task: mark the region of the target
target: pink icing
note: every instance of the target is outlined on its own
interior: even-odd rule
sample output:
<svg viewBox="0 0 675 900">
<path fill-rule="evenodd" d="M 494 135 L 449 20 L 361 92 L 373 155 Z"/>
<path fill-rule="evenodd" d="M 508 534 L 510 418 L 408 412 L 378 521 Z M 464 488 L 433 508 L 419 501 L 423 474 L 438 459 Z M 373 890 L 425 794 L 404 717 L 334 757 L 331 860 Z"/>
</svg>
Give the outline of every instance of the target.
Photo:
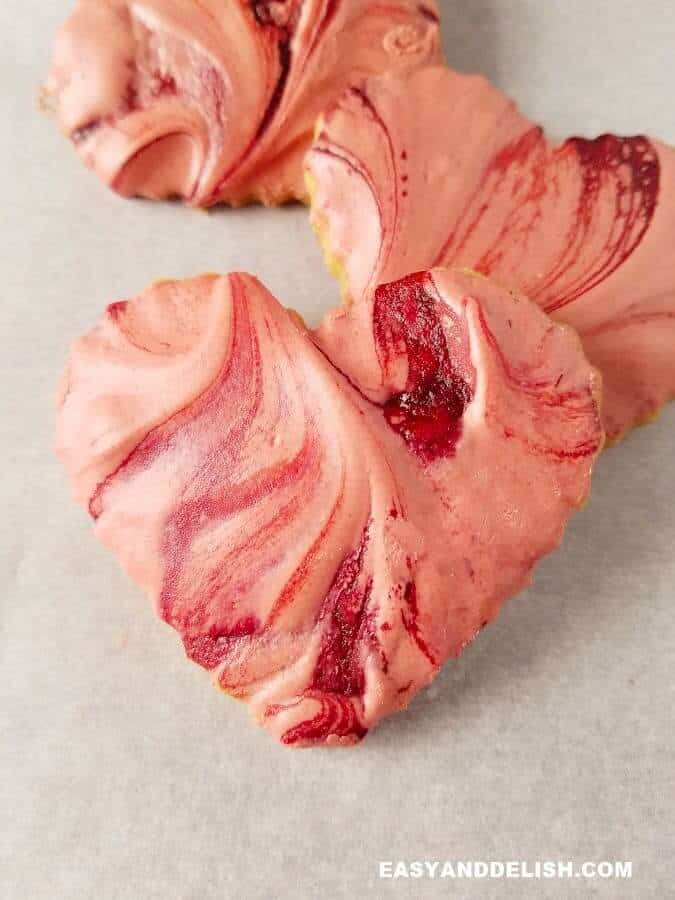
<svg viewBox="0 0 675 900">
<path fill-rule="evenodd" d="M 358 0 L 288 0 L 284 2 L 243 2 L 216 0 L 81 0 L 56 39 L 47 92 L 53 96 L 61 124 L 87 165 L 119 193 L 159 198 L 176 195 L 197 206 L 257 199 L 270 204 L 304 196 L 301 163 L 318 113 L 354 78 L 440 59 L 438 27 L 434 0 L 422 5 L 408 0 L 386 0 L 381 5 Z"/>
<path fill-rule="evenodd" d="M 603 417 L 609 437 L 616 438 L 633 425 L 653 415 L 675 392 L 675 255 L 671 251 L 675 222 L 675 150 L 645 137 L 620 138 L 607 134 L 593 141 L 575 137 L 556 147 L 506 98 L 481 78 L 458 75 L 447 68 L 429 67 L 402 79 L 393 74 L 370 79 L 358 89 L 349 89 L 324 117 L 322 129 L 306 161 L 314 183 L 313 216 L 345 270 L 348 295 L 357 304 L 349 314 L 341 310 L 331 313 L 318 335 L 346 348 L 357 333 L 363 343 L 359 383 L 374 397 L 380 389 L 372 359 L 374 338 L 369 329 L 376 285 L 402 277 L 409 271 L 439 265 L 468 267 L 525 293 L 558 320 L 577 328 L 588 357 L 603 372 Z"/>
<path fill-rule="evenodd" d="M 587 495 L 593 462 L 603 440 L 597 405 L 597 379 L 572 331 L 551 322 L 533 304 L 478 277 L 435 269 L 379 288 L 372 322 L 382 401 L 369 401 L 332 365 L 332 346 L 317 348 L 310 334 L 252 277 L 239 274 L 155 284 L 137 298 L 112 304 L 99 324 L 74 345 L 58 402 L 57 451 L 68 472 L 77 498 L 91 512 L 97 536 L 117 554 L 123 566 L 152 596 L 160 615 L 180 633 L 189 656 L 208 670 L 223 689 L 247 701 L 258 720 L 286 745 L 352 743 L 432 680 L 445 659 L 459 653 L 509 596 L 527 585 L 535 562 L 558 544 L 568 517 Z"/>
</svg>

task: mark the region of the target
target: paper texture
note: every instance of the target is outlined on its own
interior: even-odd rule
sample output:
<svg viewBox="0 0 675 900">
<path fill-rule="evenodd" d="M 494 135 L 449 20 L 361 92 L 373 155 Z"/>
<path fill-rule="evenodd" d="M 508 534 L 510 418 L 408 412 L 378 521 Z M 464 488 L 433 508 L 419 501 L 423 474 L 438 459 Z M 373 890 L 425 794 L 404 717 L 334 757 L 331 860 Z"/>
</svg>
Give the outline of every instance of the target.
<svg viewBox="0 0 675 900">
<path fill-rule="evenodd" d="M 155 620 L 146 600 L 93 538 L 86 516 L 71 503 L 62 473 L 51 454 L 53 396 L 71 340 L 95 321 L 106 302 L 136 293 L 153 278 L 244 268 L 258 275 L 285 302 L 314 321 L 338 299 L 303 209 L 200 212 L 115 198 L 84 170 L 52 121 L 35 110 L 34 96 L 47 67 L 52 33 L 72 5 L 68 0 L 5 0 L 0 9 L 2 232 L 0 322 L 1 466 L 0 568 L 1 628 L 0 895 L 7 900 L 213 900 L 217 898 L 542 897 L 662 898 L 672 894 L 673 686 L 675 571 L 675 408 L 601 458 L 590 504 L 574 520 L 562 549 L 539 567 L 534 588 L 511 602 L 503 614 L 406 714 L 389 720 L 354 750 L 293 752 L 282 749 L 248 722 L 245 709 L 212 689 L 207 675 L 185 660 L 176 635 Z M 446 44 L 451 62 L 489 74 L 556 134 L 647 131 L 675 143 L 672 79 L 675 21 L 672 3 L 570 0 L 561 5 L 531 0 L 458 0 L 444 3 Z M 395 860 L 632 860 L 632 881 L 380 881 L 379 861 Z"/>
</svg>

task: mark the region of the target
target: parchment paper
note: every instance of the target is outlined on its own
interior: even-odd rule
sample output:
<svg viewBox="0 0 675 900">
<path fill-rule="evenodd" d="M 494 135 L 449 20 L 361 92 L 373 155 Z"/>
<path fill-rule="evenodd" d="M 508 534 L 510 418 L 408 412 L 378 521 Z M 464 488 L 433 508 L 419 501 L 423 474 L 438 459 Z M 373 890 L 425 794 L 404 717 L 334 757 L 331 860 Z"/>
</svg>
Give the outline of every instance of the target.
<svg viewBox="0 0 675 900">
<path fill-rule="evenodd" d="M 4 0 L 0 7 L 2 231 L 0 320 L 1 464 L 1 637 L 0 896 L 9 900 L 280 898 L 413 896 L 666 898 L 673 895 L 673 607 L 675 599 L 675 408 L 601 458 L 589 506 L 573 520 L 563 548 L 539 568 L 534 588 L 512 601 L 500 619 L 402 716 L 390 719 L 354 751 L 285 751 L 248 723 L 245 709 L 212 689 L 207 675 L 185 660 L 176 635 L 155 620 L 148 603 L 93 538 L 85 515 L 74 506 L 51 450 L 53 393 L 71 340 L 94 322 L 107 301 L 134 294 L 153 278 L 242 269 L 257 273 L 284 302 L 314 321 L 338 298 L 302 209 L 192 212 L 176 206 L 119 200 L 83 169 L 53 123 L 35 110 L 34 95 L 47 67 L 52 33 L 72 5 L 65 0 Z M 675 143 L 672 61 L 675 55 L 675 14 L 671 3 L 594 0 L 458 0 L 444 3 L 446 47 L 457 67 L 486 72 L 557 134 L 647 131 Z M 632 860 L 632 881 L 385 881 L 378 878 L 379 861 L 396 860 Z"/>
</svg>

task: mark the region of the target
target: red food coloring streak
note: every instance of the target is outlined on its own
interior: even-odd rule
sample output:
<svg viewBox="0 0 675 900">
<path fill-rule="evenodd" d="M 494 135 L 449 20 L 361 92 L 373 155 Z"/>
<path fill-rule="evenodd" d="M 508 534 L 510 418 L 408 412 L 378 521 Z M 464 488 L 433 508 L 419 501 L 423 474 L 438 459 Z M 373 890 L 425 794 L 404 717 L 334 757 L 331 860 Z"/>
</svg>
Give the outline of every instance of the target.
<svg viewBox="0 0 675 900">
<path fill-rule="evenodd" d="M 209 671 L 214 669 L 243 643 L 241 639 L 249 638 L 262 631 L 263 627 L 257 617 L 249 615 L 236 622 L 231 629 L 222 629 L 211 628 L 207 634 L 183 634 L 183 642 L 187 656 Z"/>
<path fill-rule="evenodd" d="M 364 179 L 368 184 L 371 184 L 368 174 L 364 169 L 358 166 L 355 162 L 335 151 L 327 147 L 315 145 L 311 149 L 311 154 L 319 154 L 337 160 L 353 173 L 358 175 Z M 377 204 L 377 197 L 375 199 Z"/>
<path fill-rule="evenodd" d="M 281 742 L 286 745 L 323 743 L 330 736 L 347 739 L 353 742 L 360 741 L 367 733 L 367 729 L 361 724 L 352 701 L 342 696 L 328 695 L 313 696 L 311 692 L 307 692 L 304 697 L 318 700 L 320 707 L 316 715 L 310 719 L 301 722 L 287 730 L 281 737 Z M 300 700 L 290 706 L 269 706 L 266 712 L 266 717 L 270 717 L 301 702 Z"/>
<path fill-rule="evenodd" d="M 289 75 L 291 62 L 290 35 L 284 28 L 278 42 L 279 65 L 280 69 L 278 78 L 253 140 L 253 144 L 258 141 L 267 130 L 281 102 Z"/>
<path fill-rule="evenodd" d="M 641 242 L 651 223 L 658 201 L 660 178 L 658 154 L 648 139 L 642 136 L 622 138 L 607 134 L 593 140 L 572 138 L 559 147 L 550 150 L 541 128 L 532 127 L 510 144 L 500 150 L 486 167 L 474 192 L 464 208 L 455 218 L 457 223 L 432 265 L 466 265 L 485 275 L 500 279 L 505 255 L 518 242 L 531 247 L 552 237 L 546 231 L 547 203 L 556 201 L 566 188 L 561 180 L 570 177 L 568 170 L 579 172 L 577 199 L 568 228 L 555 236 L 562 247 L 549 271 L 529 285 L 525 276 L 518 286 L 549 313 L 568 305 L 601 283 L 625 262 Z M 487 247 L 467 253 L 467 244 L 480 230 L 484 217 L 500 206 L 504 206 L 501 227 Z M 610 203 L 614 208 L 611 221 L 605 225 L 599 217 L 603 205 Z"/>
<path fill-rule="evenodd" d="M 349 92 L 351 96 L 356 97 L 372 117 L 388 146 L 389 153 L 393 161 L 395 154 L 395 150 L 391 135 L 386 123 L 373 102 L 367 93 L 364 86 L 359 87 L 352 87 Z M 359 172 L 361 175 L 372 188 L 372 182 L 371 177 L 366 168 L 360 167 L 354 167 L 352 164 L 351 168 Z M 393 214 L 394 221 L 396 221 L 398 214 L 398 198 L 396 190 L 392 198 L 394 207 Z M 376 201 L 381 216 L 382 211 L 380 207 L 379 201 Z M 335 154 L 339 158 L 343 158 L 339 154 Z M 402 154 L 402 158 L 407 158 Z"/>
<path fill-rule="evenodd" d="M 204 444 L 208 451 L 193 471 L 186 473 L 186 489 L 164 521 L 161 551 L 165 566 L 157 604 L 162 617 L 181 634 L 188 656 L 207 669 L 213 669 L 246 644 L 259 639 L 269 626 L 252 614 L 238 610 L 239 599 L 247 585 L 236 586 L 228 576 L 238 555 L 283 529 L 291 516 L 297 515 L 300 496 L 281 506 L 275 516 L 256 534 L 219 559 L 217 567 L 193 573 L 193 549 L 200 535 L 214 524 L 255 505 L 260 499 L 295 483 L 318 465 L 319 447 L 310 439 L 291 460 L 283 460 L 234 485 L 226 476 L 228 461 L 237 462 L 262 402 L 261 359 L 255 331 L 248 316 L 241 280 L 231 275 L 233 344 L 219 375 L 205 392 L 151 431 L 120 465 L 98 486 L 90 501 L 90 513 L 97 519 L 104 511 L 107 490 L 117 482 L 132 479 L 167 451 L 181 453 L 181 445 L 191 434 L 212 435 Z M 232 396 L 247 398 L 224 424 L 223 409 L 230 409 Z M 110 316 L 117 320 L 127 305 L 123 302 L 111 305 Z"/>
<path fill-rule="evenodd" d="M 176 82 L 173 76 L 156 71 L 154 74 L 151 87 L 151 92 L 154 97 L 158 97 L 167 95 L 172 96 L 176 95 L 178 91 Z"/>
<path fill-rule="evenodd" d="M 369 650 L 378 647 L 372 616 L 368 610 L 372 587 L 372 579 L 363 580 L 363 568 L 369 540 L 369 525 L 365 528 L 357 548 L 345 558 L 339 568 L 324 602 L 317 626 L 324 629 L 321 648 L 309 687 L 295 704 L 267 707 L 266 718 L 296 706 L 304 699 L 315 699 L 321 706 L 315 716 L 299 723 L 286 731 L 281 739 L 284 744 L 313 744 L 325 742 L 330 736 L 360 740 L 368 732 L 360 720 L 352 698 L 363 696 L 365 688 L 364 663 Z M 386 658 L 382 666 L 386 673 Z"/>
<path fill-rule="evenodd" d="M 373 640 L 370 620 L 367 614 L 368 604 L 372 588 L 372 579 L 368 579 L 365 584 L 360 583 L 368 540 L 368 528 L 366 528 L 356 549 L 342 563 L 336 574 L 331 588 L 325 600 L 319 626 L 324 623 L 325 630 L 321 649 L 310 687 L 318 691 L 346 696 L 357 696 L 363 693 L 365 684 L 363 644 Z"/>
<path fill-rule="evenodd" d="M 294 572 L 275 602 L 269 614 L 268 623 L 274 624 L 288 604 L 292 603 L 295 594 L 307 578 L 318 554 L 320 553 L 327 535 L 333 526 L 335 519 L 342 502 L 343 483 L 340 489 L 339 495 L 331 511 L 324 524 L 304 558 L 296 567 Z M 295 502 L 299 507 L 302 501 L 297 497 Z"/>
<path fill-rule="evenodd" d="M 138 96 L 138 91 L 134 84 L 130 81 L 126 89 L 123 100 L 124 110 L 124 114 L 129 114 L 136 111 L 140 108 Z"/>
<path fill-rule="evenodd" d="M 224 630 L 213 627 L 209 630 L 209 637 L 215 640 L 225 637 L 228 638 L 250 636 L 260 629 L 260 623 L 256 616 L 251 614 L 240 619 L 232 628 Z"/>
<path fill-rule="evenodd" d="M 130 477 L 137 472 L 150 467 L 156 459 L 169 449 L 186 422 L 211 413 L 215 419 L 218 415 L 218 408 L 238 350 L 243 345 L 249 345 L 246 352 L 251 356 L 255 356 L 258 349 L 248 321 L 244 316 L 238 326 L 238 309 L 244 309 L 241 301 L 235 296 L 233 300 L 233 316 L 232 331 L 236 340 L 233 350 L 215 381 L 201 397 L 184 408 L 178 410 L 165 421 L 154 427 L 134 450 L 104 479 L 96 487 L 89 500 L 88 511 L 93 519 L 97 520 L 103 512 L 106 490 L 121 476 Z M 108 314 L 129 339 L 121 321 L 129 301 L 118 301 L 109 305 Z M 253 391 L 254 396 L 252 416 L 260 399 L 261 388 L 259 371 L 249 357 L 247 364 L 257 376 Z M 231 277 L 233 294 L 241 290 L 238 279 Z M 186 519 L 185 506 L 182 510 L 182 522 Z M 195 515 L 200 517 L 202 510 L 196 510 Z M 138 342 L 132 341 L 136 347 Z"/>
<path fill-rule="evenodd" d="M 556 269 L 551 272 L 544 287 L 555 281 L 567 267 L 576 262 L 587 238 L 593 229 L 595 207 L 599 202 L 607 179 L 614 180 L 614 222 L 603 248 L 603 255 L 592 260 L 572 283 L 566 286 L 564 295 L 547 302 L 545 309 L 550 312 L 563 307 L 602 282 L 626 261 L 642 241 L 651 223 L 657 205 L 660 186 L 660 167 L 656 151 L 648 139 L 642 136 L 622 138 L 607 134 L 593 140 L 572 138 L 557 153 L 562 157 L 572 148 L 579 159 L 582 169 L 582 187 L 576 212 L 576 233 L 568 238 L 567 252 Z"/>
<path fill-rule="evenodd" d="M 528 207 L 528 201 L 534 201 L 534 212 L 525 230 L 526 234 L 530 234 L 538 221 L 539 205 L 545 195 L 546 179 L 541 183 L 542 167 L 541 158 L 546 144 L 542 127 L 534 126 L 510 144 L 503 147 L 487 165 L 474 191 L 460 215 L 456 216 L 457 227 L 451 231 L 444 245 L 432 265 L 448 265 L 460 262 L 489 277 L 501 259 L 503 244 L 512 241 L 521 207 Z M 496 239 L 478 258 L 465 258 L 462 254 L 466 244 L 480 226 L 484 215 L 492 208 L 492 197 L 502 190 L 512 170 L 515 174 L 515 185 L 509 194 L 513 204 L 507 209 L 501 229 Z M 522 174 L 529 167 L 534 171 L 536 184 L 529 187 L 528 194 L 517 203 L 517 194 L 528 182 Z M 519 222 L 521 232 L 524 226 Z"/>
<path fill-rule="evenodd" d="M 279 62 L 279 73 L 271 95 L 255 133 L 241 154 L 222 176 L 212 193 L 211 202 L 217 202 L 219 193 L 230 178 L 250 157 L 256 146 L 268 129 L 281 103 L 289 77 L 292 58 L 291 43 L 298 12 L 294 5 L 289 4 L 283 8 L 280 3 L 271 4 L 269 0 L 255 0 L 250 5 L 255 20 L 261 28 L 270 31 L 277 43 L 277 50 Z"/>
<path fill-rule="evenodd" d="M 216 383 L 189 412 L 195 428 L 207 428 L 217 434 L 222 430 L 222 410 L 228 407 L 231 396 L 251 396 L 217 444 L 212 449 L 206 462 L 195 475 L 191 499 L 184 499 L 171 514 L 165 526 L 165 537 L 162 554 L 167 564 L 158 606 L 165 620 L 181 633 L 188 655 L 200 665 L 211 668 L 227 660 L 242 644 L 258 638 L 269 630 L 269 622 L 260 622 L 253 614 L 235 619 L 237 601 L 221 583 L 219 575 L 237 564 L 237 554 L 248 549 L 249 545 L 264 546 L 266 538 L 283 529 L 297 513 L 302 498 L 294 497 L 246 543 L 242 543 L 219 562 L 219 568 L 195 586 L 187 579 L 193 544 L 203 530 L 235 513 L 253 507 L 259 500 L 298 482 L 319 465 L 319 449 L 313 439 L 306 442 L 294 457 L 271 466 L 241 484 L 226 483 L 220 471 L 227 461 L 239 457 L 262 402 L 262 367 L 258 342 L 243 299 L 239 295 L 239 280 L 232 276 L 234 316 L 232 326 L 234 341 L 229 360 Z M 226 614 L 236 620 L 224 627 L 205 626 L 215 614 L 220 619 Z M 299 566 L 295 583 L 297 588 L 306 575 L 307 563 Z"/>
<path fill-rule="evenodd" d="M 433 667 L 438 667 L 438 663 L 428 645 L 422 636 L 419 625 L 419 609 L 417 601 L 417 597 L 416 586 L 414 582 L 407 582 L 404 592 L 404 600 L 407 606 L 407 612 L 401 609 L 401 617 L 403 625 L 414 641 L 419 649 Z"/>
<path fill-rule="evenodd" d="M 340 152 L 334 147 L 315 143 L 311 149 L 311 154 L 319 154 L 337 160 L 351 172 L 362 178 L 369 187 L 374 200 L 382 218 L 382 210 L 372 178 L 371 173 L 352 158 L 345 154 Z M 390 152 L 393 156 L 394 150 L 390 134 L 384 122 L 374 105 L 362 87 L 352 87 L 346 92 L 349 96 L 357 99 L 369 113 L 380 129 L 389 146 Z M 325 129 L 319 134 L 318 141 L 329 141 L 327 130 Z M 395 194 L 393 198 L 394 206 L 394 215 L 397 216 L 398 198 Z"/>
<path fill-rule="evenodd" d="M 439 24 L 440 22 L 439 18 L 435 11 L 421 4 L 417 6 L 418 12 L 426 19 L 431 22 L 435 24 Z"/>
<path fill-rule="evenodd" d="M 128 301 L 121 300 L 119 301 L 114 301 L 108 305 L 107 310 L 108 314 L 117 324 L 124 314 L 128 306 Z"/>
<path fill-rule="evenodd" d="M 257 23 L 262 26 L 274 26 L 278 24 L 274 15 L 274 9 L 280 5 L 275 4 L 269 0 L 252 0 L 250 5 Z"/>
<path fill-rule="evenodd" d="M 125 300 L 116 301 L 108 305 L 106 312 L 109 318 L 112 319 L 118 329 L 128 343 L 136 348 L 145 352 L 154 352 L 140 342 L 135 334 L 127 326 L 125 320 L 129 302 Z M 90 512 L 96 518 L 94 514 L 90 504 Z"/>
<path fill-rule="evenodd" d="M 426 291 L 431 282 L 426 273 L 416 273 L 397 282 L 381 286 L 376 290 L 373 313 L 374 331 L 378 352 L 386 368 L 391 357 L 406 354 L 408 372 L 405 390 L 391 397 L 383 406 L 384 415 L 391 428 L 399 434 L 418 457 L 426 463 L 453 455 L 462 431 L 462 417 L 472 398 L 472 387 L 456 372 L 450 359 L 445 331 L 440 312 L 440 302 Z M 450 310 L 444 310 L 445 316 L 450 315 Z"/>
<path fill-rule="evenodd" d="M 308 55 L 313 54 L 337 12 L 339 5 L 339 0 L 328 0 L 323 18 L 315 32 L 315 36 Z"/>
</svg>

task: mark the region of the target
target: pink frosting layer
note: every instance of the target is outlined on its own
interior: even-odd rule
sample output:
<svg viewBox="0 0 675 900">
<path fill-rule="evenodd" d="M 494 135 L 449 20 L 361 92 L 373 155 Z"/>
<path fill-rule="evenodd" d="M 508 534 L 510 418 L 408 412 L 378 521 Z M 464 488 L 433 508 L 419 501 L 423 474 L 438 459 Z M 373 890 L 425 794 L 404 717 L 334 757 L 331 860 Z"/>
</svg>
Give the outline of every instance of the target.
<svg viewBox="0 0 675 900">
<path fill-rule="evenodd" d="M 553 323 L 531 303 L 476 276 L 435 269 L 379 288 L 374 299 L 372 325 L 383 392 L 379 404 L 366 399 L 330 362 L 331 346 L 318 350 L 310 334 L 254 278 L 242 274 L 154 284 L 137 298 L 112 304 L 97 327 L 75 343 L 58 401 L 57 449 L 79 501 L 90 511 L 97 536 L 118 555 L 125 570 L 152 595 L 159 614 L 181 634 L 188 656 L 210 671 L 221 688 L 249 702 L 258 720 L 285 744 L 351 743 L 385 715 L 401 708 L 496 615 L 505 599 L 528 584 L 534 563 L 558 544 L 568 517 L 587 495 L 592 466 L 603 439 L 597 405 L 597 377 L 572 330 Z"/>
<path fill-rule="evenodd" d="M 177 195 L 196 207 L 257 199 L 270 204 L 304 196 L 301 164 L 317 114 L 353 80 L 392 68 L 404 68 L 440 58 L 437 9 L 434 1 L 390 0 L 375 4 L 359 0 L 288 0 L 284 2 L 241 2 L 230 0 L 81 0 L 56 39 L 47 92 L 53 96 L 63 130 L 69 135 L 85 163 L 119 193 L 157 198 Z"/>
<path fill-rule="evenodd" d="M 556 319 L 575 326 L 589 358 L 603 372 L 603 422 L 612 439 L 651 416 L 675 393 L 675 150 L 644 137 L 619 138 L 608 134 L 592 141 L 574 137 L 557 147 L 505 97 L 481 78 L 458 75 L 447 68 L 431 67 L 401 79 L 393 74 L 370 79 L 362 87 L 347 90 L 327 115 L 306 164 L 314 188 L 312 217 L 343 268 L 348 298 L 356 304 L 351 312 L 335 311 L 320 330 L 321 339 L 344 347 L 348 357 L 356 334 L 361 336 L 366 363 L 359 373 L 360 383 L 375 396 L 380 388 L 372 358 L 375 351 L 370 323 L 374 287 L 408 272 L 438 265 L 467 266 L 526 294 Z"/>
</svg>

